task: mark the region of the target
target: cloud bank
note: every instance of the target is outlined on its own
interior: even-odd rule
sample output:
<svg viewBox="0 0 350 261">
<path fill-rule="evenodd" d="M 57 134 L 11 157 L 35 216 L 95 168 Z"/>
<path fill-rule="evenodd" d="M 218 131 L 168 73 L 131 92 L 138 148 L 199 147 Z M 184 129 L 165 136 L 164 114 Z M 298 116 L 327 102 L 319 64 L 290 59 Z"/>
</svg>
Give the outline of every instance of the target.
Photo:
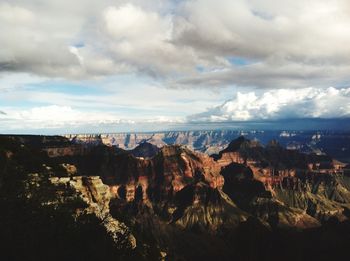
<svg viewBox="0 0 350 261">
<path fill-rule="evenodd" d="M 238 92 L 233 99 L 226 101 L 222 105 L 209 109 L 202 113 L 192 115 L 188 117 L 188 121 L 193 122 L 214 122 L 237 121 L 277 120 L 290 118 L 294 119 L 303 118 L 345 118 L 350 117 L 350 88 L 336 89 L 331 87 L 326 90 L 314 88 L 294 89 L 281 89 L 263 92 L 259 94 L 255 92 L 250 92 L 244 93 Z"/>
<path fill-rule="evenodd" d="M 91 132 L 94 130 L 97 132 L 106 131 L 107 129 L 112 132 L 125 130 L 129 130 L 135 128 L 142 130 L 142 127 L 146 127 L 152 130 L 152 126 L 162 124 L 172 124 L 183 123 L 185 119 L 177 118 L 170 118 L 163 116 L 149 118 L 137 119 L 123 118 L 119 115 L 115 113 L 103 113 L 96 111 L 85 111 L 73 108 L 69 106 L 50 105 L 48 106 L 35 107 L 30 109 L 18 109 L 8 108 L 6 112 L 7 113 L 0 111 L 0 132 L 7 133 L 19 132 L 20 133 L 38 133 L 42 132 L 62 134 L 70 132 Z"/>
<path fill-rule="evenodd" d="M 274 0 L 263 1 L 253 0 L 232 0 L 148 1 L 117 1 L 107 0 L 93 1 L 77 0 L 73 2 L 58 0 L 45 1 L 23 0 L 13 0 L 0 2 L 0 71 L 31 73 L 47 77 L 56 77 L 68 79 L 81 79 L 91 77 L 103 77 L 133 72 L 142 73 L 161 80 L 162 85 L 180 87 L 242 86 L 270 88 L 347 86 L 350 69 L 350 5 L 348 0 L 329 1 L 325 0 L 288 0 L 284 1 Z"/>
</svg>

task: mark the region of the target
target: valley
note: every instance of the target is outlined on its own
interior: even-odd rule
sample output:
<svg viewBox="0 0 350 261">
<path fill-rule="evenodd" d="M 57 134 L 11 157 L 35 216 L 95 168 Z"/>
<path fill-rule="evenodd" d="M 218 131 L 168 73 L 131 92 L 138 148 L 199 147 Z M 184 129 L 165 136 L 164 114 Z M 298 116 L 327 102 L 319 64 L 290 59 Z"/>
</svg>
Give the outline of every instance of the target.
<svg viewBox="0 0 350 261">
<path fill-rule="evenodd" d="M 62 245 L 68 252 L 57 257 L 79 257 L 79 253 L 88 245 L 95 245 L 88 252 L 90 257 L 100 255 L 125 260 L 189 260 L 210 259 L 231 260 L 235 258 L 242 260 L 279 260 L 284 251 L 292 251 L 284 260 L 305 260 L 311 256 L 322 258 L 345 255 L 345 240 L 349 231 L 350 203 L 350 168 L 348 164 L 335 159 L 323 152 L 314 151 L 303 153 L 296 149 L 287 148 L 274 139 L 264 144 L 256 138 L 249 139 L 251 134 L 237 137 L 229 141 L 229 133 L 211 133 L 205 132 L 198 135 L 179 133 L 171 141 L 170 134 L 160 136 L 148 134 L 117 137 L 99 135 L 95 136 L 80 135 L 76 136 L 0 136 L 1 175 L 0 186 L 2 208 L 7 214 L 2 219 L 3 238 L 8 238 L 6 249 L 10 249 L 15 240 L 23 244 L 24 250 L 30 247 L 16 237 L 22 235 L 19 230 L 12 241 L 9 235 L 18 224 L 29 233 L 25 240 L 31 240 L 38 231 L 31 231 L 31 227 L 37 227 L 34 217 L 41 219 L 51 225 L 45 228 L 46 235 L 38 237 L 36 244 L 42 244 L 42 256 L 51 253 L 55 244 L 62 244 L 63 237 L 69 234 L 71 238 L 80 237 L 66 225 L 76 226 L 92 233 L 78 240 L 81 244 L 69 241 Z M 318 245 L 333 243 L 323 237 L 329 233 L 334 233 L 339 229 L 343 230 L 337 237 L 336 252 L 331 251 L 320 254 Z M 222 147 L 217 153 L 203 153 L 205 146 Z M 62 233 L 54 242 L 51 233 L 56 233 L 57 227 L 62 227 Z M 97 234 L 104 240 L 93 243 Z M 3 252 L 11 256 L 11 250 Z M 298 247 L 298 252 L 293 252 L 294 247 Z M 31 209 L 38 209 L 34 214 Z"/>
</svg>

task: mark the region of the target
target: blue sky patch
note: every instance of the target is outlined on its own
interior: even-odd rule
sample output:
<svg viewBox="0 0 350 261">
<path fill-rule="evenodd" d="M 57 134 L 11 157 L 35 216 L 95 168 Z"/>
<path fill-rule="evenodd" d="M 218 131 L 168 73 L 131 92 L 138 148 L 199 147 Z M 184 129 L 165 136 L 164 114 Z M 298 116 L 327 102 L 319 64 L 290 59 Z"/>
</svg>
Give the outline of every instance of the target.
<svg viewBox="0 0 350 261">
<path fill-rule="evenodd" d="M 249 65 L 254 63 L 256 61 L 253 61 L 253 60 L 240 57 L 230 57 L 226 59 L 233 65 L 238 66 L 244 66 Z"/>
</svg>

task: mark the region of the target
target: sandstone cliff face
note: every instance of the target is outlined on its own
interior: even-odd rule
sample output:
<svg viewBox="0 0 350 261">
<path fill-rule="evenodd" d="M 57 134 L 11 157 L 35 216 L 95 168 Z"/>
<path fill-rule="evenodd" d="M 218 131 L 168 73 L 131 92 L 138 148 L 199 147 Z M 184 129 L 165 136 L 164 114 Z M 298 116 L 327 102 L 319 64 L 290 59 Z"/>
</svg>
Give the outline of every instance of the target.
<svg viewBox="0 0 350 261">
<path fill-rule="evenodd" d="M 285 204 L 292 207 L 300 209 L 322 221 L 329 219 L 331 217 L 336 217 L 340 220 L 344 220 L 347 218 L 344 214 L 350 206 L 350 197 L 349 199 L 350 192 L 346 187 L 349 181 L 347 177 L 336 175 L 312 175 L 312 179 L 311 177 L 303 182 L 297 180 L 299 185 L 296 185 L 289 183 L 285 180 L 280 188 L 275 188 L 274 192 L 275 197 Z"/>
<path fill-rule="evenodd" d="M 315 218 L 311 216 L 303 209 L 299 209 L 292 205 L 286 204 L 278 199 L 270 190 L 266 188 L 262 182 L 256 179 L 251 169 L 244 165 L 237 163 L 232 163 L 223 169 L 222 174 L 226 180 L 223 189 L 238 205 L 242 209 L 254 216 L 260 218 L 260 220 L 274 227 L 291 227 L 306 228 L 320 226 L 320 222 Z"/>
<path fill-rule="evenodd" d="M 159 147 L 163 147 L 165 145 L 185 145 L 193 149 L 204 152 L 217 153 L 221 150 L 224 149 L 227 144 L 238 135 L 237 131 L 173 131 L 168 132 L 150 133 L 133 133 L 101 134 L 97 135 L 91 134 L 85 134 L 73 135 L 75 134 L 66 135 L 67 138 L 78 143 L 83 143 L 96 144 L 101 142 L 108 146 L 116 146 L 123 149 L 133 149 L 143 142 L 146 141 Z"/>
<path fill-rule="evenodd" d="M 275 142 L 263 147 L 242 137 L 231 142 L 229 146 L 218 155 L 217 162 L 224 167 L 222 174 L 226 180 L 224 190 L 238 202 L 242 208 L 265 221 L 278 226 L 304 227 L 313 227 L 334 216 L 340 220 L 346 219 L 344 213 L 348 208 L 349 200 L 348 179 L 335 169 L 329 174 L 317 172 L 307 167 L 310 162 L 314 162 L 317 158 L 312 158 L 294 151 L 288 151 L 282 148 Z"/>
<path fill-rule="evenodd" d="M 177 193 L 175 200 L 175 210 L 172 214 L 171 221 L 183 228 L 190 229 L 194 228 L 198 230 L 216 233 L 222 226 L 232 227 L 236 227 L 247 219 L 249 215 L 237 207 L 233 201 L 220 189 L 214 189 L 203 182 L 199 182 L 194 184 L 186 186 L 185 188 Z"/>
<path fill-rule="evenodd" d="M 65 136 L 70 140 L 79 143 L 91 144 L 102 143 L 108 146 L 116 146 L 127 150 L 135 148 L 139 144 L 145 141 L 149 142 L 159 147 L 166 145 L 184 145 L 194 150 L 210 154 L 217 154 L 228 146 L 231 141 L 242 135 L 252 140 L 257 139 L 264 144 L 273 139 L 277 139 L 283 146 L 291 150 L 296 150 L 301 149 L 303 152 L 321 154 L 325 152 L 340 160 L 350 161 L 349 153 L 345 153 L 350 150 L 349 132 L 309 131 L 290 131 L 256 131 L 210 130 L 208 131 L 174 131 L 151 133 L 129 133 L 101 134 L 76 135 L 72 134 Z"/>
<path fill-rule="evenodd" d="M 103 184 L 102 180 L 97 176 L 81 177 L 83 176 L 75 176 L 71 178 L 67 177 L 61 178 L 55 177 L 51 177 L 50 182 L 56 186 L 62 185 L 69 186 L 75 189 L 81 199 L 87 203 L 87 208 L 79 210 L 77 214 L 80 215 L 85 213 L 89 214 L 93 213 L 100 219 L 107 232 L 112 238 L 117 246 L 122 246 L 129 245 L 132 249 L 136 248 L 136 239 L 131 233 L 128 227 L 123 223 L 113 218 L 110 213 L 109 204 L 111 196 L 109 186 Z"/>
<path fill-rule="evenodd" d="M 156 146 L 148 142 L 141 142 L 137 147 L 130 151 L 131 154 L 136 157 L 144 159 L 148 159 L 153 157 L 159 152 L 159 148 Z"/>
<path fill-rule="evenodd" d="M 317 219 L 309 215 L 304 211 L 300 209 L 290 207 L 277 200 L 273 198 L 257 198 L 252 202 L 250 211 L 254 216 L 258 217 L 265 222 L 269 223 L 273 227 L 274 227 L 303 228 L 301 229 L 308 228 L 319 227 L 321 224 Z"/>
<path fill-rule="evenodd" d="M 221 226 L 235 227 L 247 219 L 248 214 L 238 208 L 222 190 L 224 183 L 224 178 L 220 174 L 222 166 L 206 154 L 195 152 L 181 146 L 172 145 L 161 148 L 156 156 L 150 159 L 135 158 L 130 154 L 120 154 L 112 161 L 114 172 L 102 177 L 111 186 L 111 192 L 115 199 L 114 204 L 119 209 L 120 214 L 130 208 L 134 209 L 134 213 L 144 212 L 134 206 L 141 202 L 152 209 L 159 215 L 164 216 L 161 222 L 169 222 L 185 229 L 195 228 L 205 232 L 211 231 L 215 234 Z M 119 204 L 120 200 L 126 202 L 129 207 L 125 209 L 123 203 Z"/>
<path fill-rule="evenodd" d="M 114 172 L 110 172 L 103 177 L 106 182 L 111 186 L 115 196 L 122 197 L 121 193 L 118 193 L 122 185 L 126 192 L 126 198 L 128 202 L 135 198 L 135 194 L 138 188 L 142 190 L 143 199 L 147 200 L 152 195 L 154 196 L 159 194 L 165 198 L 169 193 L 173 194 L 179 191 L 189 184 L 198 179 L 203 179 L 213 188 L 223 188 L 224 180 L 220 174 L 221 166 L 215 162 L 212 158 L 205 154 L 193 152 L 183 147 L 177 146 L 164 146 L 157 155 L 150 159 L 136 158 L 129 154 L 123 154 L 116 157 L 112 162 Z"/>
</svg>

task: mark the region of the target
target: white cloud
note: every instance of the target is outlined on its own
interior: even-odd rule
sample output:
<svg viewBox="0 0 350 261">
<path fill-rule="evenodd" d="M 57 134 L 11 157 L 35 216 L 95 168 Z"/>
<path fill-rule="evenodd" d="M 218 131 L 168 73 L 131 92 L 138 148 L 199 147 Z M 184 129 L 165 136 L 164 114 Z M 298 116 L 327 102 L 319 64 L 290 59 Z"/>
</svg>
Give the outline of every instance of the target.
<svg viewBox="0 0 350 261">
<path fill-rule="evenodd" d="M 5 92 L 0 92 L 0 110 L 5 110 L 4 106 L 14 106 L 14 104 L 25 104 L 36 107 L 40 105 L 55 104 L 61 106 L 66 106 L 85 111 L 115 112 L 126 118 L 152 118 L 160 116 L 173 117 L 174 119 L 178 117 L 183 117 L 189 113 L 199 113 L 205 108 L 216 105 L 224 99 L 229 91 L 228 89 L 221 89 L 217 91 L 206 89 L 199 92 L 195 89 L 186 89 L 180 90 L 176 89 L 164 88 L 155 82 L 145 80 L 141 83 L 136 80 L 133 75 L 128 77 L 111 79 L 104 82 L 99 81 L 89 82 L 85 86 L 84 82 L 77 84 L 72 84 L 68 82 L 56 81 L 46 81 L 37 86 L 22 88 L 14 88 Z"/>
<path fill-rule="evenodd" d="M 9 130 L 14 129 L 30 129 L 53 128 L 75 126 L 87 124 L 119 123 L 123 121 L 115 115 L 110 113 L 86 112 L 80 111 L 67 106 L 50 105 L 50 106 L 35 107 L 28 109 L 6 108 L 6 114 L 0 116 L 0 121 L 7 123 L 2 126 L 2 131 L 5 129 Z"/>
<path fill-rule="evenodd" d="M 202 0 L 180 1 L 175 4 L 171 1 L 110 0 L 92 1 L 77 0 L 72 3 L 60 0 L 43 1 L 23 0 L 15 0 L 0 3 L 0 70 L 5 71 L 24 72 L 47 76 L 74 79 L 101 77 L 129 72 L 145 73 L 156 78 L 166 85 L 192 87 L 233 85 L 271 88 L 344 86 L 347 81 L 350 68 L 349 56 L 350 52 L 350 3 L 346 0 L 331 1 L 323 0 L 311 0 L 306 2 L 301 0 L 270 0 L 262 2 L 257 0 Z M 236 64 L 231 59 L 242 59 L 244 66 Z"/>
<path fill-rule="evenodd" d="M 227 101 L 221 105 L 210 109 L 202 113 L 198 113 L 185 118 L 181 116 L 200 110 L 195 106 L 199 107 L 205 105 L 188 100 L 188 104 L 184 103 L 187 111 L 182 113 L 166 110 L 166 104 L 158 103 L 159 110 L 140 115 L 142 108 L 138 108 L 135 113 L 123 113 L 123 108 L 118 112 L 114 109 L 104 109 L 98 108 L 105 102 L 110 102 L 117 97 L 113 97 L 108 101 L 105 96 L 101 101 L 95 101 L 92 106 L 83 106 L 87 101 L 83 99 L 79 102 L 76 98 L 67 96 L 58 100 L 73 99 L 66 104 L 57 105 L 39 106 L 31 108 L 23 108 L 2 106 L 0 112 L 0 133 L 44 133 L 106 132 L 129 131 L 148 131 L 163 130 L 167 128 L 173 128 L 182 124 L 187 128 L 191 123 L 206 122 L 273 120 L 293 118 L 333 118 L 350 117 L 350 88 L 336 89 L 331 87 L 327 89 L 310 88 L 296 89 L 281 89 L 262 92 L 238 92 L 233 99 Z M 54 96 L 45 100 L 53 102 L 58 97 Z M 171 106 L 176 107 L 176 102 L 170 101 Z M 153 98 L 145 97 L 146 101 Z M 150 110 L 145 104 L 145 110 Z M 79 107 L 72 105 L 77 103 Z M 91 107 L 96 108 L 91 111 Z"/>
<path fill-rule="evenodd" d="M 332 87 L 325 90 L 316 88 L 290 89 L 283 89 L 267 91 L 260 94 L 253 92 L 244 93 L 238 92 L 232 100 L 229 100 L 219 106 L 209 109 L 205 112 L 189 116 L 188 120 L 192 122 L 203 122 L 207 121 L 212 122 L 219 121 L 244 121 L 274 119 L 301 118 L 335 118 L 350 117 L 350 88 L 336 89 Z"/>
<path fill-rule="evenodd" d="M 25 86 L 32 84 L 37 84 L 43 82 L 48 79 L 31 74 L 25 73 L 1 73 L 0 71 L 0 94 L 6 92 L 15 90 L 19 90 Z"/>
<path fill-rule="evenodd" d="M 349 8 L 349 2 L 345 0 L 334 1 L 322 0 L 301 1 L 289 0 L 285 1 L 271 0 L 262 2 L 255 0 L 240 0 L 234 1 L 226 0 L 220 1 L 208 0 L 186 2 L 182 12 L 182 18 L 179 23 L 186 23 L 187 26 L 181 26 L 176 35 L 181 43 L 199 48 L 206 52 L 211 52 L 215 55 L 230 56 L 234 55 L 246 57 L 263 59 L 273 56 L 279 56 L 289 60 L 301 62 L 303 59 L 306 63 L 309 59 L 322 60 L 326 58 L 346 60 L 342 54 L 349 53 L 350 49 L 346 43 L 349 39 L 349 25 L 350 21 Z"/>
<path fill-rule="evenodd" d="M 24 109 L 5 107 L 6 113 L 0 110 L 0 132 L 7 132 L 13 130 L 20 130 L 29 131 L 45 129 L 61 130 L 62 134 L 64 129 L 68 130 L 73 128 L 80 129 L 87 131 L 93 128 L 99 129 L 100 133 L 106 126 L 118 128 L 119 125 L 149 124 L 176 123 L 183 123 L 185 119 L 178 117 L 156 116 L 148 118 L 138 118 L 134 119 L 122 117 L 116 113 L 93 111 L 89 111 L 76 109 L 69 106 L 50 105 L 48 106 L 35 107 L 28 109 Z"/>
<path fill-rule="evenodd" d="M 110 34 L 114 36 L 117 39 L 123 40 L 130 39 L 141 39 L 147 42 L 150 41 L 161 41 L 165 40 L 170 33 L 169 30 L 171 27 L 171 18 L 164 18 L 164 19 L 154 12 L 147 12 L 137 6 L 131 4 L 127 4 L 119 7 L 112 6 L 107 8 L 104 13 L 104 17 L 106 25 L 106 28 Z M 150 35 L 154 36 L 155 39 L 149 38 Z"/>
<path fill-rule="evenodd" d="M 173 20 L 173 15 L 168 14 L 161 15 L 153 11 L 148 11 L 132 4 L 126 4 L 117 7 L 113 6 L 106 8 L 103 14 L 105 29 L 105 34 L 100 36 L 106 38 L 108 51 L 112 54 L 115 61 L 128 64 L 133 67 L 136 71 L 148 73 L 153 76 L 159 76 L 170 75 L 181 72 L 190 71 L 194 71 L 196 63 L 195 62 L 196 57 L 193 50 L 172 44 Z"/>
<path fill-rule="evenodd" d="M 350 71 L 350 64 L 347 58 L 350 54 L 350 48 L 347 44 L 350 40 L 350 23 L 349 2 L 345 0 L 335 1 L 320 0 L 302 1 L 285 1 L 271 0 L 267 1 L 247 0 L 229 1 L 203 0 L 199 1 L 188 1 L 184 6 L 181 17 L 176 20 L 174 40 L 178 45 L 190 46 L 196 49 L 199 56 L 228 58 L 232 57 L 241 59 L 247 63 L 243 66 L 234 63 L 214 72 L 202 73 L 177 80 L 174 84 L 182 86 L 219 86 L 228 85 L 271 88 L 301 88 L 311 86 L 317 86 L 324 87 L 338 85 L 344 86 Z"/>
</svg>

